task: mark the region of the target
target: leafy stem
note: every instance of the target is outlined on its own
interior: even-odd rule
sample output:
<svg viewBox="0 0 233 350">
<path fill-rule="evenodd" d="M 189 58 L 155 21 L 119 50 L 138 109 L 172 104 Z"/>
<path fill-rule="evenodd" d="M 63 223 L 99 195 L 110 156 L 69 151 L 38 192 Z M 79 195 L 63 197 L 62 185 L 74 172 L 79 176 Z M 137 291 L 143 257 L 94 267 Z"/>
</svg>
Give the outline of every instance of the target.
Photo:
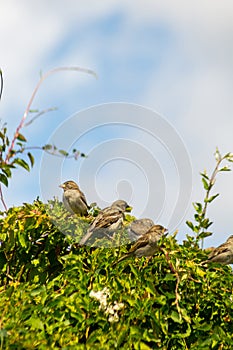
<svg viewBox="0 0 233 350">
<path fill-rule="evenodd" d="M 220 167 L 220 166 L 223 161 L 233 162 L 233 153 L 228 153 L 223 156 L 222 157 L 218 149 L 216 149 L 215 154 L 216 164 L 211 176 L 208 176 L 207 172 L 205 171 L 201 174 L 203 186 L 206 192 L 203 204 L 199 202 L 193 203 L 195 211 L 194 217 L 195 223 L 190 221 L 186 221 L 186 223 L 192 230 L 196 235 L 196 241 L 203 240 L 201 245 L 203 249 L 204 238 L 212 235 L 212 232 L 206 230 L 212 225 L 212 222 L 206 217 L 208 205 L 217 197 L 219 196 L 219 193 L 210 196 L 211 191 L 216 181 L 216 177 L 219 172 L 227 171 L 231 170 L 229 166 L 225 165 L 226 166 Z"/>
</svg>

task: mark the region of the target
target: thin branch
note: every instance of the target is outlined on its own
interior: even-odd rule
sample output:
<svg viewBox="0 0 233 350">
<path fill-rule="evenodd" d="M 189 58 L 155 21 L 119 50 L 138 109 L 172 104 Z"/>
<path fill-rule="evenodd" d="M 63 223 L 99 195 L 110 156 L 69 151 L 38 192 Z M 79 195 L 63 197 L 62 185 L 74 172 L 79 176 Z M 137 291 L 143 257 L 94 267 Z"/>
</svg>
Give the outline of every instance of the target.
<svg viewBox="0 0 233 350">
<path fill-rule="evenodd" d="M 176 277 L 175 297 L 175 302 L 174 302 L 177 308 L 179 315 L 181 319 L 181 310 L 179 305 L 179 301 L 180 297 L 178 291 L 180 280 L 179 274 L 178 273 L 172 263 L 168 252 L 163 250 L 161 247 L 161 249 L 165 256 L 165 258 L 167 262 L 172 273 L 174 273 Z"/>
<path fill-rule="evenodd" d="M 222 161 L 223 161 L 225 157 L 221 157 L 219 153 L 219 158 L 217 160 L 216 165 L 212 174 L 209 181 L 209 185 L 206 194 L 205 203 L 204 207 L 202 211 L 202 220 L 204 220 L 206 216 L 208 201 L 210 192 L 215 182 L 215 179 L 217 174 L 219 170 L 219 166 Z M 201 243 L 201 249 L 203 249 L 204 245 L 204 238 L 202 238 Z"/>
<path fill-rule="evenodd" d="M 44 80 L 48 78 L 51 75 L 58 72 L 63 71 L 77 71 L 82 72 L 93 75 L 96 79 L 98 77 L 97 76 L 95 72 L 91 70 L 83 68 L 77 67 L 59 67 L 51 70 L 42 75 L 33 92 L 26 109 L 20 123 L 17 128 L 16 130 L 10 146 L 7 153 L 5 160 L 5 163 L 8 163 L 11 153 L 14 147 L 15 142 L 18 136 L 20 130 L 24 125 L 24 123 L 30 111 L 31 107 L 31 106 L 38 91 L 40 87 Z"/>
<path fill-rule="evenodd" d="M 6 212 L 8 209 L 4 200 L 3 194 L 2 191 L 2 186 L 0 183 L 0 198 Z"/>
<path fill-rule="evenodd" d="M 216 176 L 218 172 L 218 169 L 220 164 L 224 158 L 220 157 L 218 161 L 217 162 L 216 166 L 211 176 L 209 183 L 210 184 L 208 189 L 206 193 L 206 199 L 208 199 L 209 199 L 209 195 L 212 188 L 214 184 Z M 205 203 L 202 213 L 203 215 L 203 219 L 205 219 L 205 217 L 207 209 L 208 201 L 206 200 Z"/>
<path fill-rule="evenodd" d="M 33 123 L 36 119 L 40 117 L 40 116 L 53 111 L 57 110 L 57 108 L 55 107 L 51 107 L 53 108 L 49 108 L 38 113 L 28 122 L 24 124 L 24 128 L 25 127 Z"/>
<path fill-rule="evenodd" d="M 46 153 L 54 156 L 61 157 L 68 159 L 75 158 L 77 161 L 77 158 L 78 156 L 85 157 L 87 156 L 82 153 L 81 153 L 78 151 L 73 154 L 68 154 L 66 155 L 59 152 L 59 150 L 55 149 L 50 149 L 52 150 L 47 149 L 42 146 L 29 146 L 31 147 L 27 147 L 23 148 L 23 151 L 28 150 L 40 150 Z M 22 153 L 22 151 L 19 151 L 15 153 Z"/>
<path fill-rule="evenodd" d="M 0 68 L 0 86 L 1 84 L 0 89 L 0 100 L 1 100 L 3 89 L 3 78 L 2 71 Z"/>
</svg>

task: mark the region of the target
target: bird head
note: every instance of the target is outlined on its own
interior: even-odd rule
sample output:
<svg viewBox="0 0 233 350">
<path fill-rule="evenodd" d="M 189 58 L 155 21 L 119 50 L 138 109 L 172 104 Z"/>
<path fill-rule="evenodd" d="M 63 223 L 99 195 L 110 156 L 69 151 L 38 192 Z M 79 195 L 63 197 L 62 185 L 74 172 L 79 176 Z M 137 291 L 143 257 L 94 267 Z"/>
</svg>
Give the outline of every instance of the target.
<svg viewBox="0 0 233 350">
<path fill-rule="evenodd" d="M 169 234 L 167 233 L 169 233 L 167 228 L 163 227 L 164 226 L 157 224 L 159 225 L 155 225 L 150 229 L 153 229 L 153 231 L 156 231 L 158 235 L 162 237 L 162 236 L 165 237 Z"/>
<path fill-rule="evenodd" d="M 129 226 L 130 231 L 137 235 L 141 235 L 147 232 L 154 224 L 153 220 L 152 220 L 148 218 L 141 218 L 143 219 L 139 219 L 132 221 L 130 225 Z"/>
<path fill-rule="evenodd" d="M 131 212 L 132 208 L 132 207 L 129 206 L 126 201 L 122 200 L 116 200 L 118 201 L 114 201 L 111 206 L 112 207 L 116 208 L 123 212 Z"/>
<path fill-rule="evenodd" d="M 64 190 L 64 191 L 74 189 L 79 190 L 79 187 L 78 186 L 74 181 L 70 180 L 65 182 L 62 184 L 58 186 Z"/>
<path fill-rule="evenodd" d="M 227 242 L 233 243 L 233 235 L 229 236 L 229 238 L 227 240 Z"/>
</svg>

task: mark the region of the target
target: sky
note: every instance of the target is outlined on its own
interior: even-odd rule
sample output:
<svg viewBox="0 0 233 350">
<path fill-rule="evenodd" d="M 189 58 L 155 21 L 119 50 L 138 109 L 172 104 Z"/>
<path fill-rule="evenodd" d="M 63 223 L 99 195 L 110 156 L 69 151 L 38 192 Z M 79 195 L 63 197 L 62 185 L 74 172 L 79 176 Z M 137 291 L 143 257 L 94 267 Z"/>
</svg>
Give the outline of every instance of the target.
<svg viewBox="0 0 233 350">
<path fill-rule="evenodd" d="M 55 74 L 44 81 L 33 102 L 32 108 L 42 110 L 52 107 L 59 109 L 42 116 L 29 126 L 20 130 L 28 139 L 28 146 L 41 146 L 47 143 L 54 143 L 60 148 L 71 150 L 75 147 L 89 156 L 76 161 L 53 158 L 35 150 L 36 163 L 30 174 L 23 170 L 15 170 L 8 189 L 3 190 L 8 207 L 20 205 L 24 202 L 31 202 L 38 196 L 45 201 L 54 196 L 61 198 L 62 194 L 58 186 L 62 182 L 69 179 L 77 181 L 90 202 L 97 202 L 102 208 L 121 196 L 134 207 L 133 214 L 137 217 L 148 217 L 168 227 L 171 233 L 178 228 L 178 239 L 184 239 L 186 233 L 192 233 L 185 224 L 186 219 L 191 221 L 194 213 L 192 202 L 203 201 L 204 193 L 199 173 L 205 169 L 211 173 L 215 165 L 214 152 L 217 146 L 221 153 L 233 152 L 232 132 L 233 128 L 233 5 L 231 1 L 179 1 L 153 0 L 132 2 L 119 0 L 85 1 L 23 1 L 9 0 L 0 10 L 0 39 L 1 55 L 0 66 L 3 72 L 4 88 L 1 103 L 1 123 L 6 122 L 11 137 L 19 123 L 41 74 L 53 68 L 77 66 L 90 69 L 96 72 L 98 79 L 85 73 L 68 71 Z M 222 194 L 209 206 L 208 215 L 213 223 L 211 228 L 215 234 L 206 240 L 206 246 L 220 244 L 232 233 L 233 172 L 219 174 L 213 192 Z"/>
</svg>

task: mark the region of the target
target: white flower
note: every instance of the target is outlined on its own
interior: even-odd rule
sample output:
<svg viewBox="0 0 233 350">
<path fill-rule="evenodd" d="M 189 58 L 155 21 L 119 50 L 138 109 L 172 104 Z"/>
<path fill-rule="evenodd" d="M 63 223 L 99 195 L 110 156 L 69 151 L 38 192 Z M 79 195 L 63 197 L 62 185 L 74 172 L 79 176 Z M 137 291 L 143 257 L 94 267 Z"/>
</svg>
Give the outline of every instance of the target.
<svg viewBox="0 0 233 350">
<path fill-rule="evenodd" d="M 108 321 L 111 323 L 118 322 L 119 321 L 119 317 L 117 313 L 116 312 L 113 316 L 109 316 Z"/>
<path fill-rule="evenodd" d="M 124 304 L 122 303 L 117 303 L 115 300 L 114 303 L 113 309 L 117 311 L 122 309 L 124 306 Z"/>
<path fill-rule="evenodd" d="M 111 315 L 115 314 L 114 307 L 110 304 L 107 308 L 105 312 L 107 313 L 105 314 L 113 314 Z"/>
<path fill-rule="evenodd" d="M 91 298 L 94 298 L 99 301 L 100 305 L 99 306 L 99 310 L 103 310 L 105 314 L 105 315 L 109 316 L 108 319 L 108 320 L 110 323 L 119 321 L 118 311 L 122 309 L 124 306 L 124 304 L 123 303 L 119 303 L 116 301 L 115 300 L 113 304 L 107 302 L 107 300 L 110 295 L 109 289 L 106 287 L 102 290 L 97 292 L 93 290 L 91 290 L 90 294 L 89 294 Z"/>
</svg>

